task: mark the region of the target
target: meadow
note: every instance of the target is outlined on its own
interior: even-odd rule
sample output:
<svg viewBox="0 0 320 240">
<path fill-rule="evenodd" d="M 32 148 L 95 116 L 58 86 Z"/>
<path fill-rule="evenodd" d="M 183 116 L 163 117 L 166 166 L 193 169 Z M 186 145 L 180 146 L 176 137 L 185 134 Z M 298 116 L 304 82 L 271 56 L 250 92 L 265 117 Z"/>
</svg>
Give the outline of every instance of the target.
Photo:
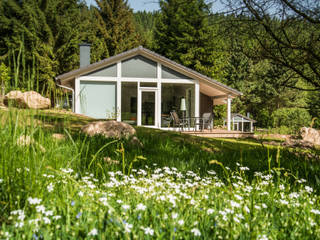
<svg viewBox="0 0 320 240">
<path fill-rule="evenodd" d="M 142 128 L 137 128 L 137 135 L 143 146 L 134 145 L 128 140 L 105 139 L 99 136 L 90 138 L 82 134 L 78 129 L 84 124 L 92 120 L 67 114 L 45 111 L 13 110 L 8 111 L 0 110 L 0 239 L 320 239 L 320 233 L 320 174 L 319 149 L 308 150 L 284 148 L 262 144 L 255 140 L 208 139 L 190 136 L 178 133 Z M 54 133 L 63 134 L 64 138 L 60 139 L 53 138 Z"/>
</svg>

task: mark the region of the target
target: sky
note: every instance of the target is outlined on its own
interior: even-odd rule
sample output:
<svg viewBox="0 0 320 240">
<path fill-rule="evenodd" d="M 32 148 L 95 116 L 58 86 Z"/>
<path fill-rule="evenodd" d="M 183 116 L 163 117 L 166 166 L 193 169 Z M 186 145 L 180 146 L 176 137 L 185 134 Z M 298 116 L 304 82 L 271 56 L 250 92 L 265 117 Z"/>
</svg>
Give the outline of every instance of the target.
<svg viewBox="0 0 320 240">
<path fill-rule="evenodd" d="M 128 0 L 128 2 L 130 6 L 134 11 L 134 12 L 139 11 L 144 11 L 142 10 L 151 11 L 159 10 L 159 5 L 158 0 Z M 215 12 L 223 7 L 222 6 L 219 2 L 220 1 L 215 1 L 217 2 L 213 5 L 214 11 Z M 86 0 L 86 1 L 88 5 L 93 4 L 95 4 L 95 1 L 93 0 Z"/>
<path fill-rule="evenodd" d="M 134 11 L 134 12 L 139 11 L 144 11 L 142 10 L 151 11 L 159 10 L 159 5 L 157 0 L 128 0 L 128 2 L 130 6 Z M 95 0 L 86 0 L 86 1 L 88 5 L 93 4 L 95 4 Z"/>
</svg>

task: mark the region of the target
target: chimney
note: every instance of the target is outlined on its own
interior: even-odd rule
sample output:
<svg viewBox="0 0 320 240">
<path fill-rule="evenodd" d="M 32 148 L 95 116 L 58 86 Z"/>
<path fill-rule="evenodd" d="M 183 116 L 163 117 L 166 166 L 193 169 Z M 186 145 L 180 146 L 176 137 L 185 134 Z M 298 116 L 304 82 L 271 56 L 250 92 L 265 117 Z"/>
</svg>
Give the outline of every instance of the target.
<svg viewBox="0 0 320 240">
<path fill-rule="evenodd" d="M 247 117 L 250 118 L 250 114 L 251 113 L 247 112 Z"/>
<path fill-rule="evenodd" d="M 80 68 L 90 65 L 90 48 L 91 44 L 85 43 L 81 43 L 80 45 L 79 43 L 80 49 Z"/>
</svg>

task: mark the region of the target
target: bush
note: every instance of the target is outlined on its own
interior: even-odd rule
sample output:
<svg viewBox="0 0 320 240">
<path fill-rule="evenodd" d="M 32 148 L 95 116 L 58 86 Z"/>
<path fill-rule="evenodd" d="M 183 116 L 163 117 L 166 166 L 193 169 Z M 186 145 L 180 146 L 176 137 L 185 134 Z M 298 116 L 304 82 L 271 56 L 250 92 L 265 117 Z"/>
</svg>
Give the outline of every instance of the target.
<svg viewBox="0 0 320 240">
<path fill-rule="evenodd" d="M 311 117 L 309 113 L 306 109 L 298 108 L 282 108 L 278 109 L 272 113 L 273 127 L 278 128 L 280 128 L 284 126 L 295 132 L 299 130 L 301 127 L 309 125 L 311 121 Z"/>
</svg>

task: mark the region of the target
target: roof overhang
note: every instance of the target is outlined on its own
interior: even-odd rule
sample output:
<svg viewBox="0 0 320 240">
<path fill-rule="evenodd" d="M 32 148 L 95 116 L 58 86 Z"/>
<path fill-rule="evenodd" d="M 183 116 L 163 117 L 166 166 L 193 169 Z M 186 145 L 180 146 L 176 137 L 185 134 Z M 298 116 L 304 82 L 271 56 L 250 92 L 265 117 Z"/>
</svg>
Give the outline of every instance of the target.
<svg viewBox="0 0 320 240">
<path fill-rule="evenodd" d="M 200 85 L 200 91 L 205 94 L 211 97 L 217 96 L 222 94 L 227 95 L 233 98 L 242 95 L 242 93 L 236 90 L 208 77 L 182 65 L 175 62 L 152 51 L 147 49 L 140 46 L 140 47 L 130 50 L 106 59 L 75 70 L 69 72 L 56 77 L 56 80 L 59 80 L 62 85 L 71 85 L 68 82 L 80 76 L 86 75 L 86 74 L 100 69 L 116 63 L 119 61 L 122 61 L 138 55 L 141 55 L 152 60 L 172 69 L 178 72 L 191 78 L 199 81 Z"/>
</svg>

